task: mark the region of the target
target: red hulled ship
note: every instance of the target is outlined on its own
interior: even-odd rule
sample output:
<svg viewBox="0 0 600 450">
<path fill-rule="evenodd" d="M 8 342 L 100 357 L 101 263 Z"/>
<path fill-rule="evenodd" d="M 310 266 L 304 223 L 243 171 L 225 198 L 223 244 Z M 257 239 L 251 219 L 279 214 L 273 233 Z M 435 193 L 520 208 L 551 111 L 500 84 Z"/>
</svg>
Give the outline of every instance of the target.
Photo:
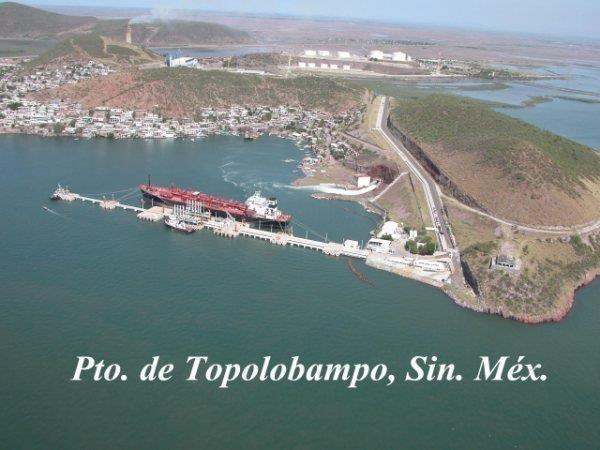
<svg viewBox="0 0 600 450">
<path fill-rule="evenodd" d="M 243 203 L 238 201 L 210 195 L 197 191 L 193 191 L 175 187 L 164 187 L 147 184 L 139 186 L 145 201 L 153 204 L 176 205 L 186 205 L 192 202 L 199 203 L 205 211 L 209 211 L 214 215 L 221 217 L 231 216 L 237 220 L 249 222 L 267 226 L 274 225 L 280 227 L 286 227 L 291 220 L 291 216 L 283 213 L 278 209 L 277 201 L 274 197 L 268 198 L 262 197 L 259 191 L 256 192 Z"/>
</svg>

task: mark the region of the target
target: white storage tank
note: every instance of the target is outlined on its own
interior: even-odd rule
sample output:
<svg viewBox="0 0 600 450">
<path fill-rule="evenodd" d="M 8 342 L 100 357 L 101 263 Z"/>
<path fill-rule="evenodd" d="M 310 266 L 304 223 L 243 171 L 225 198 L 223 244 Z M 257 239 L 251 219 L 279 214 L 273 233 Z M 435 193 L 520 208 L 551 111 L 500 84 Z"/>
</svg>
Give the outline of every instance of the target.
<svg viewBox="0 0 600 450">
<path fill-rule="evenodd" d="M 403 62 L 410 61 L 410 57 L 405 53 L 400 51 L 396 52 L 395 51 L 392 55 L 392 60 L 395 61 L 399 61 Z"/>
<path fill-rule="evenodd" d="M 384 58 L 384 54 L 382 51 L 378 50 L 372 50 L 369 54 L 369 58 L 371 59 L 380 60 Z"/>
</svg>

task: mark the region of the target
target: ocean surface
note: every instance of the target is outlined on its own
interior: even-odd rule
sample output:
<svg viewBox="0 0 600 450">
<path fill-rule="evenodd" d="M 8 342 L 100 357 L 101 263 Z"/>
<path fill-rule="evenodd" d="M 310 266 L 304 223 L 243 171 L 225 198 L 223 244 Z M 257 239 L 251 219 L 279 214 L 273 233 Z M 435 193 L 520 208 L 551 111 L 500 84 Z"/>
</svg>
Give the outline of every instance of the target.
<svg viewBox="0 0 600 450">
<path fill-rule="evenodd" d="M 573 311 L 561 323 L 530 326 L 461 309 L 437 289 L 353 262 L 370 284 L 355 278 L 344 258 L 332 258 L 306 249 L 284 248 L 245 238 L 223 239 L 205 231 L 186 236 L 166 229 L 162 224 L 139 222 L 131 211 L 106 211 L 90 204 L 51 202 L 47 198 L 59 181 L 80 194 L 125 196 L 151 175 L 153 184 L 179 184 L 243 200 L 256 189 L 279 198 L 281 209 L 294 215 L 296 235 L 367 240 L 378 219 L 353 203 L 312 200 L 309 192 L 292 188 L 297 163 L 304 155 L 292 142 L 267 136 L 252 142 L 236 137 L 217 137 L 194 141 L 122 141 L 0 136 L 0 186 L 5 214 L 0 222 L 0 430 L 3 448 L 457 448 L 598 448 L 600 437 L 600 282 L 578 291 Z M 397 377 L 394 386 L 364 383 L 352 391 L 340 383 L 234 383 L 226 391 L 206 382 L 183 382 L 187 355 L 208 355 L 212 362 L 250 364 L 269 354 L 277 362 L 287 362 L 296 354 L 305 362 L 386 363 Z M 549 379 L 543 383 L 473 383 L 479 356 L 525 355 L 528 362 L 541 362 Z M 401 380 L 413 355 L 436 355 L 442 362 L 454 362 L 465 381 L 449 383 L 406 383 Z M 71 382 L 77 354 L 120 364 L 129 376 L 128 382 Z M 136 372 L 155 355 L 175 364 L 174 380 L 164 383 L 136 382 Z M 541 120 L 547 116 L 540 104 L 528 109 Z M 585 135 L 597 147 L 599 142 L 597 127 Z M 138 195 L 123 200 L 137 205 Z"/>
<path fill-rule="evenodd" d="M 536 80 L 528 82 L 512 82 L 504 84 L 504 89 L 490 90 L 483 89 L 477 90 L 462 89 L 459 82 L 457 92 L 477 99 L 499 102 L 508 106 L 496 109 L 502 112 L 523 120 L 596 149 L 600 149 L 600 67 L 571 65 L 558 67 L 547 67 L 543 72 L 557 75 L 565 78 Z M 531 100 L 539 102 L 533 106 L 524 106 Z"/>
</svg>

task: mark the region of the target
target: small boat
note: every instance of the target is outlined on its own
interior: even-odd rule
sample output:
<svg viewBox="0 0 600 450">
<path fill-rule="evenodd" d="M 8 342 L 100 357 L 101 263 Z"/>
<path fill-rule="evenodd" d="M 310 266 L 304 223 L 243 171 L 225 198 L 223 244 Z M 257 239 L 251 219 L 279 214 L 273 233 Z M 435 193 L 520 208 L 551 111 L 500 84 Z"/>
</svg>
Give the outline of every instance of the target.
<svg viewBox="0 0 600 450">
<path fill-rule="evenodd" d="M 195 231 L 195 228 L 190 225 L 183 220 L 174 215 L 167 215 L 165 218 L 165 224 L 166 226 L 175 230 L 187 233 L 191 233 Z"/>
</svg>

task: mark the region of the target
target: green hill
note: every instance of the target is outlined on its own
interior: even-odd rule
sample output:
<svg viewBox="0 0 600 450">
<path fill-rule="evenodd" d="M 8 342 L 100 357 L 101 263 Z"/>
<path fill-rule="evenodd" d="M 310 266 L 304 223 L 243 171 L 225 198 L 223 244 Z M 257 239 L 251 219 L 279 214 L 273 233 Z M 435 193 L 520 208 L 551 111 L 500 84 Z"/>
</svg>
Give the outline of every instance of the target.
<svg viewBox="0 0 600 450">
<path fill-rule="evenodd" d="M 429 95 L 421 97 L 397 100 L 390 116 L 393 126 L 417 144 L 436 168 L 452 182 L 452 189 L 468 195 L 482 208 L 505 218 L 524 223 L 555 225 L 583 223 L 597 218 L 600 207 L 600 156 L 592 149 L 493 110 L 491 106 L 482 102 L 451 95 Z"/>
<path fill-rule="evenodd" d="M 54 13 L 12 2 L 0 3 L 0 38 L 25 38 L 34 39 L 54 37 L 63 33 L 83 28 L 92 28 L 99 20 L 93 17 L 71 16 Z"/>
</svg>

